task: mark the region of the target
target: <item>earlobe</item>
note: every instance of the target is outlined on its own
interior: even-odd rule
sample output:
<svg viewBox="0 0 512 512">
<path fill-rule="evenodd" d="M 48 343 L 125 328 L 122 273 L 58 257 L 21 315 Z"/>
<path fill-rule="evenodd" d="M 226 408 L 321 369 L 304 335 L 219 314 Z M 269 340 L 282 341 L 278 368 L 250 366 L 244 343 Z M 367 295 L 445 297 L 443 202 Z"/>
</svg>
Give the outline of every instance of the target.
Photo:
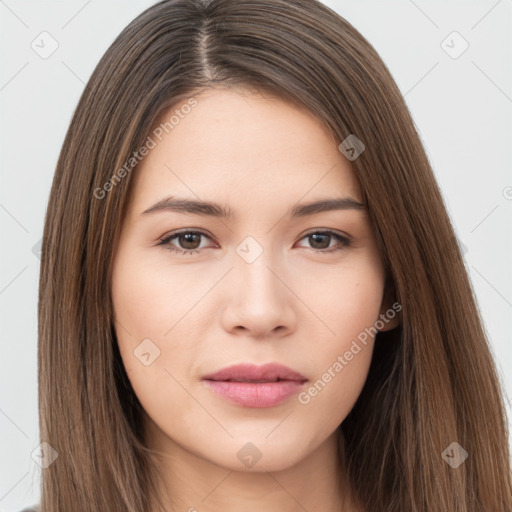
<svg viewBox="0 0 512 512">
<path fill-rule="evenodd" d="M 401 306 L 396 301 L 391 307 L 387 308 L 382 308 L 380 313 L 379 318 L 376 322 L 376 326 L 379 332 L 382 332 L 391 330 L 401 324 L 400 317 Z"/>
<path fill-rule="evenodd" d="M 390 280 L 388 275 L 386 280 L 385 289 L 383 296 L 379 317 L 376 322 L 377 329 L 381 332 L 391 330 L 401 324 L 401 314 L 402 306 L 396 299 L 394 283 Z"/>
</svg>

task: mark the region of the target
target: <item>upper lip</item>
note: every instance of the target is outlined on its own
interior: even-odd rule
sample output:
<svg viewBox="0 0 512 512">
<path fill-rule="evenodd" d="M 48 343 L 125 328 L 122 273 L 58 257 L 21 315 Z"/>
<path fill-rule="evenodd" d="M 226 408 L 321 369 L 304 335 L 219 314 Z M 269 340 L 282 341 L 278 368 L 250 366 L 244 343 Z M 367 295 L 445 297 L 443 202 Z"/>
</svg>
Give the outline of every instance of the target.
<svg viewBox="0 0 512 512">
<path fill-rule="evenodd" d="M 299 373 L 281 364 L 275 363 L 270 363 L 259 366 L 249 363 L 245 363 L 224 368 L 214 373 L 204 376 L 202 380 L 227 381 L 252 382 L 274 382 L 281 380 L 304 382 L 308 380 Z"/>
</svg>

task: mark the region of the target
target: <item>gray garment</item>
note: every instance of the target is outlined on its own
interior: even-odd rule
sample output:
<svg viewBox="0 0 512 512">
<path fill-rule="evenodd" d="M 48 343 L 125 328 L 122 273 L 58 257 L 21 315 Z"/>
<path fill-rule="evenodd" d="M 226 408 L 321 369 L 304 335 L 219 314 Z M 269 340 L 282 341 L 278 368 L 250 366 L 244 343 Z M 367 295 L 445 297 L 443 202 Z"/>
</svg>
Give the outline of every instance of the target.
<svg viewBox="0 0 512 512">
<path fill-rule="evenodd" d="M 28 508 L 23 509 L 21 512 L 40 512 L 39 506 L 37 504 L 36 506 Z"/>
</svg>

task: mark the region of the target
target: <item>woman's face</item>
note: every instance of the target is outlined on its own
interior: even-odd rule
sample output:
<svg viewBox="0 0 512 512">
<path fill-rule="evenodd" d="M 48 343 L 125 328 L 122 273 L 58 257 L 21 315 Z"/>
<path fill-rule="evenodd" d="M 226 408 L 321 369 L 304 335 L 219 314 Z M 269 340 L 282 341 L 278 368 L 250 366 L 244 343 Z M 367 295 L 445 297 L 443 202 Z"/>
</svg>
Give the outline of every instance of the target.
<svg viewBox="0 0 512 512">
<path fill-rule="evenodd" d="M 360 188 L 347 159 L 322 123 L 310 114 L 277 98 L 224 90 L 215 90 L 195 96 L 194 108 L 176 106 L 161 119 L 165 123 L 175 113 L 173 120 L 151 134 L 151 148 L 134 172 L 131 201 L 115 256 L 112 283 L 115 327 L 122 360 L 134 390 L 147 414 L 146 421 L 152 446 L 168 452 L 182 450 L 226 468 L 277 470 L 292 466 L 337 434 L 335 430 L 353 407 L 367 377 L 373 346 L 373 326 L 390 305 L 383 303 L 384 271 L 366 210 L 358 206 L 362 199 Z M 302 209 L 303 204 L 343 198 L 337 209 Z M 213 375 L 234 365 L 255 365 L 253 374 L 242 367 Z M 218 206 L 186 206 L 185 201 L 204 202 Z M 277 367 L 257 368 L 271 363 L 288 366 L 289 372 Z"/>
</svg>

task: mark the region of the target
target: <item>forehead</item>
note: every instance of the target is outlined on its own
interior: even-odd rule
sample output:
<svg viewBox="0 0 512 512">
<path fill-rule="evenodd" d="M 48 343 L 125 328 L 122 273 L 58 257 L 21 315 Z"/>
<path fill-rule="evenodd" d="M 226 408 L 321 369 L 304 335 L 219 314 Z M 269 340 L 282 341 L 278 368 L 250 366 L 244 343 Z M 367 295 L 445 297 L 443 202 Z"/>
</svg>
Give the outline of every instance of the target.
<svg viewBox="0 0 512 512">
<path fill-rule="evenodd" d="M 235 211 L 250 207 L 255 208 L 313 199 L 318 196 L 349 196 L 357 199 L 361 198 L 359 185 L 349 161 L 339 152 L 337 143 L 323 122 L 308 111 L 280 98 L 247 90 L 224 90 L 207 91 L 182 101 L 163 113 L 150 134 L 154 144 L 135 170 L 132 195 L 134 205 L 140 212 L 151 203 L 171 194 L 218 201 L 229 205 Z"/>
</svg>

